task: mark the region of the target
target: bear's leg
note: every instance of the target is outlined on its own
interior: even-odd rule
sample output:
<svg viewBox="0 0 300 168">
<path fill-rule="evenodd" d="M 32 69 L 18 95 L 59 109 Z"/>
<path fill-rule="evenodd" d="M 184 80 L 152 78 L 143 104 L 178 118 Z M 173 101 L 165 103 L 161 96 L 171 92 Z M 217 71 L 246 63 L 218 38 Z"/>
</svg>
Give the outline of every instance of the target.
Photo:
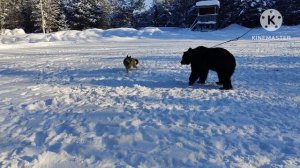
<svg viewBox="0 0 300 168">
<path fill-rule="evenodd" d="M 224 90 L 228 90 L 233 88 L 231 82 L 231 78 L 230 80 L 231 76 L 232 75 L 228 74 L 225 73 L 223 77 L 222 75 L 223 78 L 221 79 L 225 79 L 223 81 L 223 87 L 220 89 Z"/>
<path fill-rule="evenodd" d="M 217 72 L 218 77 L 219 81 L 215 83 L 218 85 L 223 85 L 223 79 L 220 77 L 222 76 L 220 72 Z"/>
<path fill-rule="evenodd" d="M 199 77 L 199 72 L 195 71 L 192 70 L 191 74 L 189 78 L 189 84 L 190 86 L 194 84 L 195 82 Z"/>
<path fill-rule="evenodd" d="M 220 89 L 228 90 L 233 89 L 230 78 L 228 81 L 224 82 L 223 88 Z"/>
<path fill-rule="evenodd" d="M 207 69 L 203 69 L 199 71 L 201 72 L 199 73 L 200 77 L 200 78 L 198 83 L 202 84 L 206 84 L 204 83 L 206 82 L 209 70 Z"/>
</svg>

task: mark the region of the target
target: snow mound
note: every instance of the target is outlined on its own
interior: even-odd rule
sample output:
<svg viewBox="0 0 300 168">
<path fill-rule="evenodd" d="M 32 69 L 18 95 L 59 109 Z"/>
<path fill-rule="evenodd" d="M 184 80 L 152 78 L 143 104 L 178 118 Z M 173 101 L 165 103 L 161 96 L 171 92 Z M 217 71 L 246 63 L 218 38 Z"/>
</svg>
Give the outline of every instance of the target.
<svg viewBox="0 0 300 168">
<path fill-rule="evenodd" d="M 26 35 L 24 34 L 26 34 L 24 30 L 22 29 L 15 29 L 11 30 L 7 29 L 4 29 L 0 34 L 0 35 L 9 36 Z"/>
<path fill-rule="evenodd" d="M 78 161 L 77 161 L 66 153 L 58 154 L 51 152 L 46 152 L 37 157 L 39 158 L 38 159 L 34 161 L 34 165 L 33 168 L 47 167 L 48 168 L 55 168 L 59 167 L 64 168 L 74 168 L 72 167 L 82 168 L 87 167 L 83 165 Z"/>
<path fill-rule="evenodd" d="M 25 43 L 51 42 L 64 41 L 76 42 L 77 41 L 100 41 L 104 39 L 107 40 L 117 40 L 124 39 L 122 40 L 135 39 L 170 39 L 177 40 L 175 39 L 208 40 L 227 40 L 235 38 L 243 34 L 250 29 L 236 24 L 234 24 L 222 29 L 218 30 L 209 32 L 194 32 L 187 28 L 161 27 L 148 27 L 139 29 L 129 28 L 117 28 L 104 30 L 100 29 L 89 29 L 81 31 L 72 30 L 66 31 L 61 31 L 48 34 L 34 33 L 36 34 L 25 34 L 24 30 L 21 29 L 7 30 L 0 36 L 0 43 L 4 44 Z M 286 35 L 286 31 L 293 35 L 293 37 L 298 37 L 300 34 L 300 25 L 298 26 L 284 26 L 279 30 L 275 32 L 268 32 L 261 28 L 256 28 L 242 38 L 245 39 L 250 39 L 254 36 L 261 35 L 266 35 L 279 36 Z"/>
<path fill-rule="evenodd" d="M 248 28 L 242 26 L 237 24 L 233 24 L 229 25 L 229 26 L 224 28 L 223 30 L 227 31 L 230 30 L 234 31 L 243 30 L 247 30 Z"/>
<path fill-rule="evenodd" d="M 220 6 L 220 2 L 217 0 L 207 0 L 203 1 L 200 1 L 196 3 L 196 6 L 212 6 L 217 5 L 215 6 Z"/>
</svg>

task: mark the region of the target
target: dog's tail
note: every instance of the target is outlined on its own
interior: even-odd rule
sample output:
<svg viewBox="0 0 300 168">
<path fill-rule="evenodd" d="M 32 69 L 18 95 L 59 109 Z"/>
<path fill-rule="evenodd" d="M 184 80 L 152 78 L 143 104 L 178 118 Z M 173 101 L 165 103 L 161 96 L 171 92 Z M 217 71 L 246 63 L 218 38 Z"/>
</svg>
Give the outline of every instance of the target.
<svg viewBox="0 0 300 168">
<path fill-rule="evenodd" d="M 139 63 L 139 60 L 137 59 L 135 59 L 136 65 L 140 64 Z"/>
</svg>

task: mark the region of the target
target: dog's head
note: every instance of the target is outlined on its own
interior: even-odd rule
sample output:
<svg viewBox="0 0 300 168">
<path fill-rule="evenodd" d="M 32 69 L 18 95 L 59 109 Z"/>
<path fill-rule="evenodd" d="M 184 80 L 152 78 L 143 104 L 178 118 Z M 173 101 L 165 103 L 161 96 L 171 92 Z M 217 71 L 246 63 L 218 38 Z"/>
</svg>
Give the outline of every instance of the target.
<svg viewBox="0 0 300 168">
<path fill-rule="evenodd" d="M 135 65 L 139 64 L 139 60 L 128 55 L 127 55 L 125 59 L 124 58 L 124 62 L 126 62 L 132 64 L 137 64 Z"/>
<path fill-rule="evenodd" d="M 127 63 L 131 62 L 131 58 L 132 60 L 131 56 L 127 55 L 125 59 L 124 58 L 124 62 L 129 62 Z"/>
</svg>

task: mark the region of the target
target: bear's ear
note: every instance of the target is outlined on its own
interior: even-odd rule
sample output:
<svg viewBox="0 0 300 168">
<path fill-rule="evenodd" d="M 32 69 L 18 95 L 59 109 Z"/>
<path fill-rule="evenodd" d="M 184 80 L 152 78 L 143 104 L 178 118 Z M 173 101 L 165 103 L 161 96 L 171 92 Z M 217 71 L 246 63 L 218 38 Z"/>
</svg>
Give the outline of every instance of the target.
<svg viewBox="0 0 300 168">
<path fill-rule="evenodd" d="M 193 48 L 189 48 L 188 51 L 191 51 L 192 49 Z"/>
</svg>

